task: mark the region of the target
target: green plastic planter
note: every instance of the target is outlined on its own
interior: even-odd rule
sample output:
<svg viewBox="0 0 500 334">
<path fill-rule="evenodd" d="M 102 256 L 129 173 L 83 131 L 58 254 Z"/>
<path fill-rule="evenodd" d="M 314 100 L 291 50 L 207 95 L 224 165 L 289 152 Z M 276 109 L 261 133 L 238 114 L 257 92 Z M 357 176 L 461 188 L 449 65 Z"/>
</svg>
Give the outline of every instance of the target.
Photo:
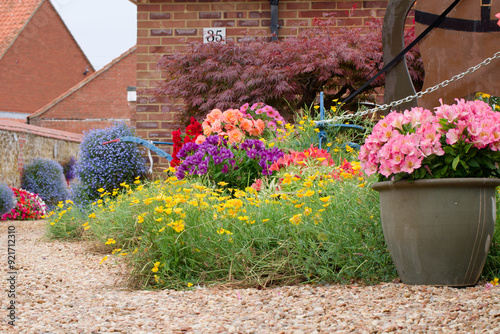
<svg viewBox="0 0 500 334">
<path fill-rule="evenodd" d="M 478 178 L 456 178 L 454 179 L 441 179 L 419 180 L 410 183 L 406 181 L 390 182 L 379 182 L 372 185 L 373 189 L 379 192 L 382 224 L 385 239 L 397 271 L 403 283 L 414 285 L 431 285 L 465 287 L 475 285 L 480 277 L 493 236 L 496 217 L 495 187 L 500 186 L 500 179 Z"/>
</svg>

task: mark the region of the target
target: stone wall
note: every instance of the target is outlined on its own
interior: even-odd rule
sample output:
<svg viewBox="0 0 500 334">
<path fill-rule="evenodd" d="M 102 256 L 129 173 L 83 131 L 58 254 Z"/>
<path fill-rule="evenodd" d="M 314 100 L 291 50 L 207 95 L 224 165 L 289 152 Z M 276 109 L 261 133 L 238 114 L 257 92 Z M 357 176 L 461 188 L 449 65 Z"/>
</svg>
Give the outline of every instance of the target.
<svg viewBox="0 0 500 334">
<path fill-rule="evenodd" d="M 12 187 L 20 187 L 21 183 L 21 174 L 25 164 L 36 158 L 52 159 L 61 163 L 67 161 L 72 157 L 78 158 L 79 150 L 79 146 L 83 137 L 82 135 L 50 129 L 43 128 L 13 121 L 0 120 L 0 181 Z"/>
</svg>

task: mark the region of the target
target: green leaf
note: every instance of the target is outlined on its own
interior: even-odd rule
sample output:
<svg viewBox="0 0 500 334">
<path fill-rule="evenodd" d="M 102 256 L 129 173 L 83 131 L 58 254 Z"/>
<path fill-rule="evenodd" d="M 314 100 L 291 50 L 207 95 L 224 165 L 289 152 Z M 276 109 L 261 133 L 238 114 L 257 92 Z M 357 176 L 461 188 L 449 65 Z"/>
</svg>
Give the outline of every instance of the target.
<svg viewBox="0 0 500 334">
<path fill-rule="evenodd" d="M 468 173 L 469 170 L 469 167 L 467 163 L 463 160 L 460 160 L 460 163 Z"/>
<path fill-rule="evenodd" d="M 457 171 L 456 170 L 457 166 L 460 161 L 460 156 L 456 156 L 452 163 L 452 166 L 453 170 Z"/>
<path fill-rule="evenodd" d="M 473 143 L 470 143 L 466 145 L 465 148 L 465 153 L 468 153 L 470 149 L 473 145 Z"/>
<path fill-rule="evenodd" d="M 479 163 L 474 159 L 470 159 L 468 162 L 469 166 L 474 167 L 472 168 L 476 168 L 480 167 Z"/>
<path fill-rule="evenodd" d="M 443 149 L 444 150 L 446 154 L 450 155 L 455 156 L 456 154 L 455 150 L 450 146 L 447 146 L 443 147 Z"/>
<path fill-rule="evenodd" d="M 488 168 L 493 169 L 495 169 L 495 166 L 491 160 L 491 159 L 484 157 L 483 160 L 488 167 Z"/>
</svg>

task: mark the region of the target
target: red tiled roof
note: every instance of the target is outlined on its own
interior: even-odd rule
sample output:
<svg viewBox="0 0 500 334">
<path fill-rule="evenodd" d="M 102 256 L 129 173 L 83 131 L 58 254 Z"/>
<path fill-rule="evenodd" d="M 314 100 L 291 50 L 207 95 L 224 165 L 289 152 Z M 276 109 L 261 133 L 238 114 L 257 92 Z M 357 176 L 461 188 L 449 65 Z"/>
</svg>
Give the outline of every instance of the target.
<svg viewBox="0 0 500 334">
<path fill-rule="evenodd" d="M 59 103 L 70 96 L 89 83 L 107 71 L 126 57 L 135 51 L 136 51 L 136 46 L 134 46 L 99 70 L 77 84 L 45 106 L 28 116 L 28 119 L 38 117 L 40 116 Z"/>
<path fill-rule="evenodd" d="M 26 119 L 9 118 L 0 118 L 0 122 L 5 121 L 12 121 L 20 123 L 26 124 Z"/>
<path fill-rule="evenodd" d="M 39 7 L 45 0 L 2 0 L 0 3 L 0 60 L 15 40 L 33 15 Z"/>
<path fill-rule="evenodd" d="M 75 142 L 82 142 L 83 138 L 83 135 L 69 132 L 52 129 L 48 128 L 44 128 L 15 121 L 9 120 L 0 120 L 0 130 L 4 130 L 18 132 L 22 132 L 55 139 L 60 139 Z"/>
</svg>

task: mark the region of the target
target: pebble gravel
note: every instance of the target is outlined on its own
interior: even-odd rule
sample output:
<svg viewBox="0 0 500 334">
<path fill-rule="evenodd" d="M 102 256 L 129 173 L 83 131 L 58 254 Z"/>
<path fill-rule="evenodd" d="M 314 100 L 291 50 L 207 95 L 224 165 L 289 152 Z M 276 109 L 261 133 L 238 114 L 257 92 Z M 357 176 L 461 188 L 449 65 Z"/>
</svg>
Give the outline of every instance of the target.
<svg viewBox="0 0 500 334">
<path fill-rule="evenodd" d="M 313 286 L 287 286 L 267 289 L 197 288 L 187 291 L 141 291 L 128 289 L 126 282 L 127 269 L 123 263 L 110 261 L 100 264 L 103 255 L 92 251 L 86 243 L 47 240 L 43 236 L 45 223 L 41 221 L 0 222 L 0 271 L 2 279 L 0 285 L 0 333 L 204 333 L 392 333 L 500 333 L 500 286 L 489 288 L 483 284 L 468 288 L 411 286 L 400 283 L 384 283 L 373 286 L 347 285 Z M 15 299 L 7 297 L 11 288 L 7 256 L 7 226 L 15 226 L 16 243 L 15 248 Z M 10 300 L 15 300 L 15 326 L 8 325 Z"/>
</svg>

